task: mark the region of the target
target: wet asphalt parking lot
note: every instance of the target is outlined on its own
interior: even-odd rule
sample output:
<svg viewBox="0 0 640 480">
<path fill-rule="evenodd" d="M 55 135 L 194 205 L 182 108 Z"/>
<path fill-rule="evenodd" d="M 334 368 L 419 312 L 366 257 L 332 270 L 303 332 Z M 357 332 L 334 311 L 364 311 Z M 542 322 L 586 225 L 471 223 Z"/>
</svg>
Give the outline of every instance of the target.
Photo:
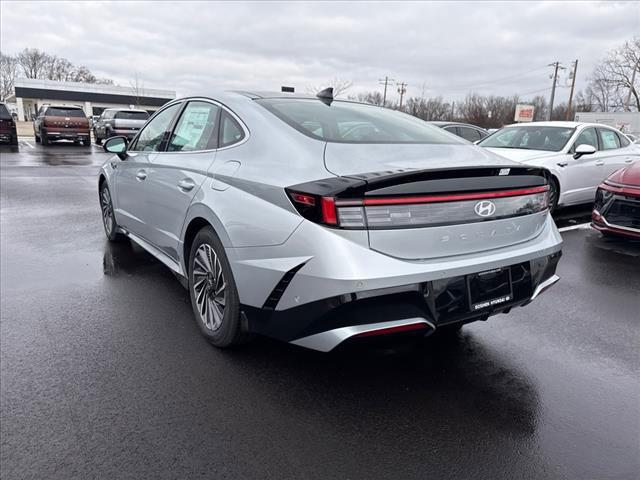
<svg viewBox="0 0 640 480">
<path fill-rule="evenodd" d="M 348 345 L 331 354 L 321 354 L 260 338 L 240 349 L 221 352 L 203 340 L 193 319 L 188 295 L 167 268 L 130 243 L 109 246 L 104 237 L 98 205 L 96 172 L 106 156 L 100 149 L 61 144 L 44 148 L 27 139 L 18 148 L 0 147 L 1 237 L 0 411 L 0 475 L 1 479 L 214 478 L 377 479 L 474 478 L 503 479 L 634 479 L 640 476 L 640 242 L 604 239 L 591 229 L 579 228 L 563 232 L 564 255 L 559 264 L 560 282 L 531 305 L 466 326 L 457 337 L 371 345 Z M 574 209 L 557 215 L 563 227 L 584 223 L 588 209 Z"/>
</svg>

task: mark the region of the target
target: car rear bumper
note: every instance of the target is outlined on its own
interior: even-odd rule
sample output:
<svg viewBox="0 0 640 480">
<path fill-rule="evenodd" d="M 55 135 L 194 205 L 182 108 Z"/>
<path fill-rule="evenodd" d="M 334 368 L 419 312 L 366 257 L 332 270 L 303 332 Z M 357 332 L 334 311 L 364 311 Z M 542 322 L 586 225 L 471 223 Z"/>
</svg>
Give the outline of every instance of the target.
<svg viewBox="0 0 640 480">
<path fill-rule="evenodd" d="M 48 139 L 53 141 L 60 140 L 84 140 L 90 137 L 89 131 L 66 130 L 62 129 L 47 128 L 45 131 Z"/>
<path fill-rule="evenodd" d="M 355 241 L 357 236 L 367 232 L 329 233 L 341 239 L 323 238 L 323 229 L 305 221 L 284 244 L 275 247 L 227 249 L 240 297 L 250 330 L 296 344 L 327 351 L 346 338 L 392 327 L 410 328 L 427 332 L 444 325 L 475 321 L 528 303 L 556 281 L 555 268 L 560 255 L 562 241 L 549 215 L 540 234 L 534 238 L 514 245 L 476 253 L 417 261 L 403 260 L 379 253 Z M 509 268 L 513 284 L 512 296 L 475 310 L 471 308 L 467 283 L 467 275 L 499 268 Z M 443 292 L 454 300 L 447 304 Z"/>
</svg>

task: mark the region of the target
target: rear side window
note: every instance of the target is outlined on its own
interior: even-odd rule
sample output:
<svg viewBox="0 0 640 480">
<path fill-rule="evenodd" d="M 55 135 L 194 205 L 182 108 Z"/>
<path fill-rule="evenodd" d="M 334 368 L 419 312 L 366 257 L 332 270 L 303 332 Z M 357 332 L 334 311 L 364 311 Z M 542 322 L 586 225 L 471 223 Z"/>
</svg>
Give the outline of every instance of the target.
<svg viewBox="0 0 640 480">
<path fill-rule="evenodd" d="M 84 111 L 82 109 L 76 108 L 49 107 L 44 115 L 48 116 L 69 117 L 85 117 Z"/>
<path fill-rule="evenodd" d="M 239 123 L 229 114 L 224 110 L 222 114 L 220 132 L 220 138 L 219 147 L 226 147 L 241 141 L 245 135 L 243 130 Z"/>
<path fill-rule="evenodd" d="M 216 148 L 216 123 L 218 119 L 219 107 L 213 104 L 206 102 L 195 101 L 189 103 L 182 114 L 172 134 L 167 151 L 196 151 L 207 150 Z"/>
<path fill-rule="evenodd" d="M 341 101 L 333 101 L 330 106 L 317 99 L 289 98 L 256 99 L 256 101 L 283 121 L 305 135 L 323 141 L 343 143 L 416 143 L 439 144 L 460 144 L 463 143 L 448 135 L 439 128 L 409 115 L 381 107 Z"/>
<path fill-rule="evenodd" d="M 602 147 L 602 150 L 610 150 L 620 148 L 620 140 L 616 132 L 611 130 L 605 129 L 598 129 L 599 134 Z"/>
<path fill-rule="evenodd" d="M 147 112 L 125 111 L 120 111 L 115 113 L 115 119 L 132 120 L 146 120 L 149 118 L 149 114 Z"/>
<path fill-rule="evenodd" d="M 467 140 L 472 142 L 480 140 L 482 136 L 479 131 L 472 128 L 468 127 L 459 126 L 458 128 L 459 136 Z"/>
<path fill-rule="evenodd" d="M 8 110 L 5 105 L 0 105 L 0 119 L 3 120 L 11 120 L 12 118 Z"/>
<path fill-rule="evenodd" d="M 618 134 L 619 138 L 621 147 L 625 147 L 629 145 L 630 143 L 630 142 L 627 137 L 621 134 Z"/>
</svg>

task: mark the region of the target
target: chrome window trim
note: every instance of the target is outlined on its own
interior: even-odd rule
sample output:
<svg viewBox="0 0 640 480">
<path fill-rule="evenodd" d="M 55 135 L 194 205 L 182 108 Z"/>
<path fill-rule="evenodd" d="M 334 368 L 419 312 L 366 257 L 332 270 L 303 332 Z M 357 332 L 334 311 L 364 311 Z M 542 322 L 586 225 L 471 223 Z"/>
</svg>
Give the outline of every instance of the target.
<svg viewBox="0 0 640 480">
<path fill-rule="evenodd" d="M 187 98 L 180 99 L 188 105 L 189 102 L 195 101 L 199 101 L 212 104 L 225 111 L 236 120 L 241 127 L 244 133 L 244 137 L 239 141 L 228 146 L 212 149 L 201 150 L 183 151 L 169 151 L 165 150 L 157 153 L 166 154 L 196 154 L 209 153 L 221 151 L 239 146 L 249 140 L 250 135 L 250 131 L 246 125 L 239 116 L 225 105 L 218 101 L 207 97 L 193 97 Z M 218 124 L 216 131 L 220 130 Z M 178 116 L 178 122 L 180 119 Z"/>
</svg>

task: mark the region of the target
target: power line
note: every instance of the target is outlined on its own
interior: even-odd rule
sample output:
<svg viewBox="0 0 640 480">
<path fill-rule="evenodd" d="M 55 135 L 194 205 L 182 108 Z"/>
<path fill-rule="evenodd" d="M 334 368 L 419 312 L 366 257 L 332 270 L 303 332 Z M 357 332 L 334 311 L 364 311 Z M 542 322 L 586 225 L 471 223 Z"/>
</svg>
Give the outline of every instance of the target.
<svg viewBox="0 0 640 480">
<path fill-rule="evenodd" d="M 489 86 L 507 81 L 525 77 L 533 73 L 535 73 L 547 68 L 547 66 L 539 67 L 535 69 L 501 78 L 493 80 L 480 83 L 476 83 L 460 86 L 454 86 L 450 87 L 446 86 L 442 87 L 432 87 L 432 89 L 440 90 L 444 88 L 444 91 L 449 91 L 464 90 L 472 88 L 479 88 Z"/>
</svg>

